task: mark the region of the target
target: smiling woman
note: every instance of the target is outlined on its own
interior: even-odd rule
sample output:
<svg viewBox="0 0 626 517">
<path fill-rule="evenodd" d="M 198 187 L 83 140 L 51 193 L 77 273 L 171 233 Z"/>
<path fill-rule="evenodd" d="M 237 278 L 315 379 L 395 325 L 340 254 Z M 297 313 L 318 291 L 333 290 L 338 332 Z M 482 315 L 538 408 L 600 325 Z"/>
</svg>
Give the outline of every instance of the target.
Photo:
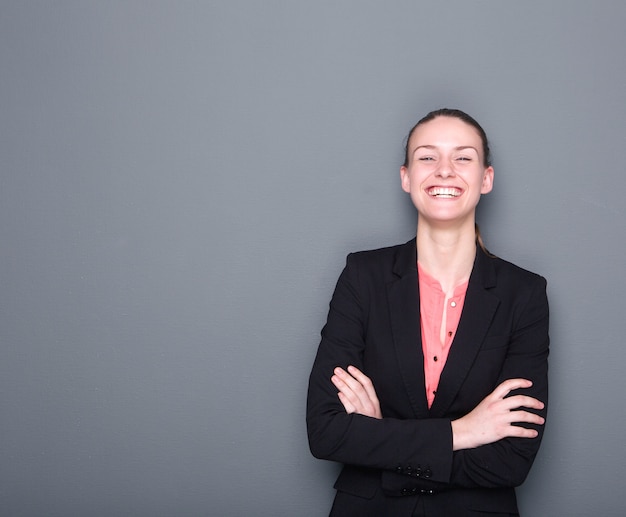
<svg viewBox="0 0 626 517">
<path fill-rule="evenodd" d="M 433 119 L 418 124 L 412 131 L 407 143 L 408 164 L 401 167 L 402 188 L 411 195 L 422 223 L 418 228 L 423 230 L 425 226 L 450 229 L 456 226 L 458 235 L 466 235 L 464 226 L 470 226 L 469 236 L 474 228 L 475 209 L 480 199 L 481 194 L 489 193 L 492 189 L 494 172 L 492 167 L 485 164 L 483 147 L 480 132 L 464 121 L 451 115 L 441 115 Z"/>
<path fill-rule="evenodd" d="M 345 464 L 335 486 L 337 490 L 331 516 L 404 516 L 479 515 L 518 515 L 514 487 L 524 482 L 540 445 L 547 406 L 548 310 L 545 279 L 485 252 L 475 222 L 476 207 L 482 195 L 492 191 L 494 175 L 486 133 L 474 119 L 460 110 L 441 109 L 427 114 L 409 133 L 404 164 L 400 168 L 401 186 L 410 196 L 418 214 L 417 237 L 404 245 L 351 254 L 336 286 L 309 382 L 307 421 L 310 449 L 315 456 Z"/>
</svg>

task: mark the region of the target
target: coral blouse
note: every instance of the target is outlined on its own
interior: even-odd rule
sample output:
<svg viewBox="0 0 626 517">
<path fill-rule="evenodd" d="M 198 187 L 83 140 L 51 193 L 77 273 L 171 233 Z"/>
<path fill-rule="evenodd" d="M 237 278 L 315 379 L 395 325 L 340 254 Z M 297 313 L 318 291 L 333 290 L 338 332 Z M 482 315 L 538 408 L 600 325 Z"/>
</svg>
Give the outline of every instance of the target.
<svg viewBox="0 0 626 517">
<path fill-rule="evenodd" d="M 446 294 L 442 291 L 440 283 L 424 271 L 418 263 L 418 271 L 420 306 L 420 319 L 425 378 L 425 386 L 429 409 L 435 398 L 439 380 L 447 359 L 449 351 L 458 327 L 469 282 L 458 285 L 450 298 L 446 298 Z"/>
</svg>

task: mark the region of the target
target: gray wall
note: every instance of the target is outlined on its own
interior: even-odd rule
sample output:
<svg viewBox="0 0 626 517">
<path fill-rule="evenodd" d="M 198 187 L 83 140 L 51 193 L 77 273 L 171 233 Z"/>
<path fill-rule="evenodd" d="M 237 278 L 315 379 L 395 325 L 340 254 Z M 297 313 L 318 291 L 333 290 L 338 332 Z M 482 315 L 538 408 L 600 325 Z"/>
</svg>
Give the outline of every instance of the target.
<svg viewBox="0 0 626 517">
<path fill-rule="evenodd" d="M 415 213 L 398 183 L 403 139 L 411 124 L 431 108 L 462 107 L 482 122 L 492 140 L 496 171 L 495 191 L 483 200 L 479 215 L 485 240 L 495 253 L 548 277 L 552 316 L 551 409 L 542 450 L 519 498 L 525 516 L 614 516 L 623 508 L 626 415 L 623 400 L 625 260 L 626 4 L 620 1 L 573 2 L 568 0 L 510 2 L 348 1 L 23 2 L 0 1 L 0 515 L 15 516 L 323 516 L 329 511 L 336 465 L 313 459 L 307 449 L 304 416 L 306 382 L 334 285 L 348 251 L 405 242 L 415 233 Z"/>
</svg>

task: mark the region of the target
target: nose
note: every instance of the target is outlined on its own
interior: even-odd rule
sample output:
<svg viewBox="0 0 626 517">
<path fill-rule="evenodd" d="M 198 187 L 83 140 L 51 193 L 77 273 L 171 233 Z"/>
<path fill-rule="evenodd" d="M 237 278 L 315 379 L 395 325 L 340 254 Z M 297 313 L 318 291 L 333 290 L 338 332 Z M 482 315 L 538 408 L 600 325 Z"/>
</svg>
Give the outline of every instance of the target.
<svg viewBox="0 0 626 517">
<path fill-rule="evenodd" d="M 440 165 L 437 170 L 437 176 L 444 178 L 455 175 L 454 168 L 452 162 L 449 160 L 441 160 Z"/>
</svg>

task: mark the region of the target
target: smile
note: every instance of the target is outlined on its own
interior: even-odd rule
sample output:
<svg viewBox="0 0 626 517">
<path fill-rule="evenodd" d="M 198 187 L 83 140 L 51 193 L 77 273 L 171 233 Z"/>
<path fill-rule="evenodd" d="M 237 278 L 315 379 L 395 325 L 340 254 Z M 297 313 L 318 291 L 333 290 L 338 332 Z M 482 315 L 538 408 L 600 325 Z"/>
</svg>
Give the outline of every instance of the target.
<svg viewBox="0 0 626 517">
<path fill-rule="evenodd" d="M 432 187 L 427 190 L 428 195 L 435 197 L 442 198 L 455 198 L 461 195 L 462 190 L 454 187 Z"/>
</svg>

